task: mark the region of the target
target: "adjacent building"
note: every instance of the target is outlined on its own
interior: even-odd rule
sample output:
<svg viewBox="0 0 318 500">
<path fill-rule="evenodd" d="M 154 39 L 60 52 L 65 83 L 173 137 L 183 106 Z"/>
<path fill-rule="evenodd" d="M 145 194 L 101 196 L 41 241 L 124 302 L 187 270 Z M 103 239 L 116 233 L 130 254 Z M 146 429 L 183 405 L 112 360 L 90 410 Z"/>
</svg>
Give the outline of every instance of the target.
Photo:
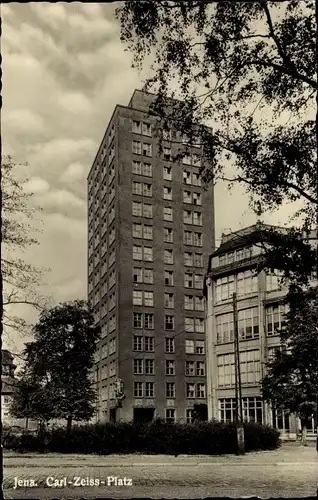
<svg viewBox="0 0 318 500">
<path fill-rule="evenodd" d="M 136 89 L 128 106 L 117 105 L 107 128 L 88 177 L 88 298 L 94 309 L 95 317 L 101 328 L 101 339 L 98 343 L 94 381 L 98 396 L 97 420 L 151 420 L 155 415 L 171 421 L 192 420 L 194 406 L 201 403 L 206 404 L 205 341 L 205 316 L 203 290 L 203 282 L 209 255 L 214 247 L 214 210 L 213 187 L 203 188 L 199 172 L 202 159 L 201 146 L 186 144 L 186 140 L 179 131 L 165 132 L 161 152 L 155 118 L 148 111 L 155 96 Z M 186 153 L 182 159 L 175 161 L 176 153 L 182 150 Z"/>
<path fill-rule="evenodd" d="M 248 421 L 270 424 L 279 429 L 286 436 L 295 437 L 299 424 L 293 415 L 272 410 L 261 398 L 260 383 L 266 372 L 266 364 L 280 346 L 279 331 L 284 323 L 285 307 L 283 301 L 288 289 L 281 285 L 279 273 L 267 274 L 263 271 L 256 275 L 255 271 L 263 253 L 261 230 L 263 226 L 258 224 L 222 237 L 221 246 L 211 254 L 205 284 L 206 306 L 207 370 L 207 396 L 209 417 L 223 421 L 233 421 L 235 417 L 235 384 L 233 293 L 237 294 L 238 321 L 243 408 L 243 418 Z M 307 237 L 316 244 L 316 237 L 313 232 Z M 311 421 L 312 431 L 315 432 L 315 424 Z"/>
</svg>

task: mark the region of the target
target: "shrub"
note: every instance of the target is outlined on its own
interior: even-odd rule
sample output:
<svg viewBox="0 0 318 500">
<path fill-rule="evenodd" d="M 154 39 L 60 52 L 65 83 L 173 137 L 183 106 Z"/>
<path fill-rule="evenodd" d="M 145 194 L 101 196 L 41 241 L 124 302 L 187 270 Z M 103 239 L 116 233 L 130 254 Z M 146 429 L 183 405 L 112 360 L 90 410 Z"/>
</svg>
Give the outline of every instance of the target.
<svg viewBox="0 0 318 500">
<path fill-rule="evenodd" d="M 52 429 L 35 435 L 25 432 L 20 436 L 13 436 L 8 434 L 3 438 L 4 448 L 20 451 L 27 451 L 71 453 L 96 454 L 102 455 L 124 453 L 169 454 L 201 454 L 208 455 L 231 454 L 235 453 L 237 445 L 236 428 L 234 423 L 206 422 L 198 422 L 191 424 L 175 424 L 167 423 L 161 420 L 156 420 L 146 424 L 137 424 L 125 422 L 90 424 L 74 426 L 68 437 L 65 428 Z M 273 450 L 280 446 L 279 432 L 271 427 L 257 424 L 245 423 L 245 444 L 247 452 L 259 450 Z"/>
</svg>

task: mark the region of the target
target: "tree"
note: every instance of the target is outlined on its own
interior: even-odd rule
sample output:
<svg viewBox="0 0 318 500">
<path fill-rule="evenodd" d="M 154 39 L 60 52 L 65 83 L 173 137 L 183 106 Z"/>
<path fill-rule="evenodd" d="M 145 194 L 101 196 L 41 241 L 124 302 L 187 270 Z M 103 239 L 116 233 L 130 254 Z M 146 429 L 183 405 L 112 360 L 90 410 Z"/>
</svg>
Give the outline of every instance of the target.
<svg viewBox="0 0 318 500">
<path fill-rule="evenodd" d="M 72 421 L 89 420 L 94 413 L 95 392 L 92 388 L 90 380 L 90 371 L 93 366 L 96 343 L 99 338 L 99 330 L 94 324 L 93 316 L 84 301 L 75 301 L 68 303 L 64 303 L 49 310 L 42 311 L 38 322 L 33 329 L 34 341 L 27 343 L 24 354 L 26 360 L 25 369 L 25 375 L 21 381 L 15 397 L 12 409 L 17 414 L 45 420 L 51 418 L 66 419 L 68 434 L 71 429 Z M 25 386 L 29 387 L 30 397 L 26 398 L 25 393 Z M 40 405 L 43 401 L 45 409 Z"/>
<path fill-rule="evenodd" d="M 21 315 L 12 313 L 13 308 L 17 308 L 21 305 L 27 305 L 40 311 L 47 305 L 47 300 L 38 293 L 38 288 L 41 283 L 42 275 L 45 270 L 36 268 L 21 258 L 21 254 L 38 242 L 34 236 L 35 231 L 30 223 L 37 213 L 41 212 L 41 208 L 31 204 L 32 193 L 27 192 L 24 188 L 28 178 L 21 176 L 22 168 L 28 165 L 15 164 L 10 156 L 4 156 L 1 167 L 1 192 L 2 214 L 1 240 L 3 247 L 3 253 L 1 259 L 3 290 L 3 325 L 8 336 L 11 331 L 17 331 L 21 334 L 29 333 L 29 326 Z"/>
<path fill-rule="evenodd" d="M 282 350 L 278 351 L 273 359 L 268 364 L 268 372 L 262 382 L 262 388 L 263 398 L 270 403 L 273 408 L 284 410 L 298 415 L 302 423 L 302 441 L 305 445 L 306 437 L 307 421 L 315 414 L 317 419 L 318 359 L 318 287 L 313 287 L 304 293 L 298 293 L 298 297 L 293 296 L 293 300 L 289 302 L 289 310 L 286 316 L 286 323 L 281 332 Z"/>
<path fill-rule="evenodd" d="M 279 207 L 285 202 L 302 201 L 302 208 L 294 215 L 303 217 L 303 228 L 307 229 L 317 222 L 318 203 L 317 188 L 317 154 L 318 132 L 314 108 L 317 94 L 315 21 L 318 17 L 314 0 L 303 1 L 273 2 L 262 0 L 250 2 L 218 1 L 192 2 L 147 0 L 142 2 L 125 1 L 115 12 L 121 23 L 121 38 L 134 55 L 133 65 L 140 69 L 150 55 L 154 55 L 153 76 L 147 80 L 145 88 L 157 92 L 151 110 L 158 119 L 162 131 L 170 129 L 183 132 L 185 139 L 176 134 L 174 143 L 201 144 L 203 148 L 202 177 L 207 182 L 216 182 L 219 178 L 229 182 L 230 187 L 237 183 L 243 184 L 250 196 L 250 205 L 258 215 Z M 301 247 L 295 239 L 289 238 L 289 251 L 294 254 L 297 246 L 298 262 L 303 260 Z M 226 165 L 234 167 L 234 175 L 228 175 Z M 185 148 L 180 146 L 176 158 L 184 154 Z M 284 249 L 284 240 L 277 232 L 276 241 L 281 237 L 280 246 Z"/>
</svg>

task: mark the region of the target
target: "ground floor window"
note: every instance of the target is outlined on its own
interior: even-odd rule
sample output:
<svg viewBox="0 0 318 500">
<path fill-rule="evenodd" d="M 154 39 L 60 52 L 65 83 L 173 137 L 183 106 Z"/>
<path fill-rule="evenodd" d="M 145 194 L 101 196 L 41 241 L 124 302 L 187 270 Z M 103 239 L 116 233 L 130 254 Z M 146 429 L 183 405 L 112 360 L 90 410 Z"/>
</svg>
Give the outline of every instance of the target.
<svg viewBox="0 0 318 500">
<path fill-rule="evenodd" d="M 278 410 L 272 409 L 272 425 L 273 427 L 282 431 L 285 432 L 290 430 L 289 413 L 286 411 L 282 410 Z"/>
<path fill-rule="evenodd" d="M 186 409 L 186 422 L 188 423 L 192 423 L 194 420 L 194 410 L 192 409 Z"/>
<path fill-rule="evenodd" d="M 173 423 L 176 421 L 176 410 L 174 409 L 166 409 L 165 412 L 165 418 L 166 422 L 170 422 Z"/>
<path fill-rule="evenodd" d="M 243 415 L 243 420 L 247 422 L 252 422 L 263 423 L 263 405 L 261 397 L 247 397 L 242 399 Z M 235 416 L 236 402 L 234 398 L 225 398 L 223 399 L 219 399 L 219 420 L 223 422 L 230 422 L 235 421 Z"/>
</svg>

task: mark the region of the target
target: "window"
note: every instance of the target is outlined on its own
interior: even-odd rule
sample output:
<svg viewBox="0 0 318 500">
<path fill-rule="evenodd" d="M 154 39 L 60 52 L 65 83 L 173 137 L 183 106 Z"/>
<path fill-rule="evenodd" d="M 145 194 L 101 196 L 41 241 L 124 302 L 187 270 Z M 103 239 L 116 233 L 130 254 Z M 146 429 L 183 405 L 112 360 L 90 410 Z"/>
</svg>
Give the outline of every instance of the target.
<svg viewBox="0 0 318 500">
<path fill-rule="evenodd" d="M 259 383 L 261 374 L 260 373 L 260 355 L 259 350 L 250 350 L 248 351 L 242 351 L 240 355 L 241 383 L 247 385 L 254 385 Z M 218 376 L 218 383 L 219 387 L 230 387 L 235 385 L 235 373 L 234 354 L 226 354 L 217 356 Z"/>
<path fill-rule="evenodd" d="M 132 132 L 134 133 L 141 134 L 142 129 L 141 126 L 141 122 L 139 121 L 133 121 L 132 124 Z"/>
<path fill-rule="evenodd" d="M 165 330 L 174 330 L 174 316 L 169 315 L 165 315 Z"/>
<path fill-rule="evenodd" d="M 137 398 L 142 398 L 143 396 L 143 383 L 141 382 L 134 382 L 134 397 Z"/>
<path fill-rule="evenodd" d="M 166 398 L 175 398 L 175 383 L 173 382 L 167 382 L 166 385 Z"/>
<path fill-rule="evenodd" d="M 147 143 L 143 143 L 142 148 L 142 154 L 145 156 L 151 157 L 152 155 L 152 144 Z"/>
<path fill-rule="evenodd" d="M 165 342 L 165 352 L 168 353 L 174 353 L 175 351 L 175 345 L 174 338 L 166 337 Z"/>
<path fill-rule="evenodd" d="M 143 299 L 143 292 L 141 291 L 134 290 L 133 293 L 133 305 L 140 306 L 142 305 Z"/>
<path fill-rule="evenodd" d="M 173 271 L 165 271 L 164 273 L 165 285 L 169 286 L 173 286 L 173 281 L 174 283 L 173 276 Z"/>
<path fill-rule="evenodd" d="M 204 311 L 204 299 L 205 298 L 196 296 L 195 299 L 195 310 L 200 311 Z"/>
<path fill-rule="evenodd" d="M 195 352 L 195 345 L 194 340 L 185 340 L 185 353 L 188 354 L 194 354 Z"/>
<path fill-rule="evenodd" d="M 234 277 L 232 274 L 231 276 L 227 276 L 217 279 L 215 283 L 215 302 L 220 302 L 232 298 L 232 296 L 235 290 L 235 286 Z"/>
<path fill-rule="evenodd" d="M 144 318 L 144 328 L 147 329 L 154 329 L 154 314 L 150 313 L 145 313 Z"/>
<path fill-rule="evenodd" d="M 184 255 L 184 265 L 187 266 L 193 266 L 193 254 L 188 252 L 185 252 Z"/>
<path fill-rule="evenodd" d="M 141 359 L 134 359 L 133 364 L 133 373 L 136 374 L 143 374 L 143 360 Z"/>
<path fill-rule="evenodd" d="M 154 338 L 153 337 L 145 336 L 144 343 L 145 341 L 145 352 L 154 352 L 155 348 Z"/>
<path fill-rule="evenodd" d="M 254 271 L 249 270 L 237 274 L 237 292 L 238 296 L 242 296 L 257 292 L 258 288 L 258 277 L 254 275 Z"/>
<path fill-rule="evenodd" d="M 164 180 L 166 180 L 171 181 L 172 179 L 172 168 L 170 167 L 165 166 L 164 168 L 163 166 L 163 176 Z"/>
<path fill-rule="evenodd" d="M 185 310 L 193 310 L 194 308 L 194 301 L 193 296 L 185 295 L 184 298 L 184 306 Z"/>
<path fill-rule="evenodd" d="M 146 245 L 143 249 L 143 255 L 144 261 L 152 262 L 153 260 L 153 248 L 151 247 L 146 247 Z"/>
<path fill-rule="evenodd" d="M 143 196 L 146 196 L 151 197 L 152 195 L 152 185 L 147 183 L 143 183 Z"/>
<path fill-rule="evenodd" d="M 183 213 L 183 222 L 186 224 L 192 224 L 192 212 L 190 211 L 184 210 Z"/>
<path fill-rule="evenodd" d="M 173 243 L 173 229 L 171 228 L 164 228 L 164 241 L 169 243 Z"/>
<path fill-rule="evenodd" d="M 142 224 L 137 223 L 133 223 L 133 237 L 136 238 L 142 238 Z"/>
<path fill-rule="evenodd" d="M 197 267 L 203 267 L 203 255 L 201 254 L 195 253 L 194 256 L 194 266 Z"/>
<path fill-rule="evenodd" d="M 133 350 L 136 351 L 143 351 L 143 337 L 141 336 L 134 336 L 133 346 Z"/>
<path fill-rule="evenodd" d="M 152 205 L 148 204 L 143 204 L 143 216 L 146 218 L 152 218 L 153 216 L 153 210 Z"/>
<path fill-rule="evenodd" d="M 186 365 L 185 372 L 186 376 L 194 376 L 195 374 L 195 362 L 193 361 L 186 361 Z"/>
<path fill-rule="evenodd" d="M 144 291 L 144 305 L 148 307 L 153 307 L 154 305 L 154 295 L 152 291 Z"/>
<path fill-rule="evenodd" d="M 141 154 L 142 150 L 142 146 L 140 141 L 132 141 L 132 153 L 135 154 Z"/>
<path fill-rule="evenodd" d="M 142 133 L 143 135 L 151 137 L 152 133 L 152 129 L 151 124 L 143 122 L 142 125 Z"/>
<path fill-rule="evenodd" d="M 187 389 L 186 394 L 187 392 L 187 398 L 195 398 L 196 388 L 195 384 L 193 383 L 189 383 L 186 385 Z"/>
<path fill-rule="evenodd" d="M 262 399 L 259 397 L 248 397 L 246 398 L 242 398 L 243 414 L 243 420 L 249 422 L 256 422 L 261 424 L 263 421 L 263 410 Z M 225 399 L 219 399 L 219 420 L 223 422 L 231 422 L 235 421 L 236 403 L 234 398 L 229 398 Z"/>
<path fill-rule="evenodd" d="M 142 319 L 142 313 L 135 313 L 134 311 L 133 316 L 133 327 L 136 328 L 142 328 L 143 324 Z"/>
<path fill-rule="evenodd" d="M 277 272 L 273 274 L 267 274 L 266 277 L 266 290 L 267 292 L 277 290 L 281 290 L 283 287 L 282 278 L 282 274 L 278 272 Z"/>
<path fill-rule="evenodd" d="M 170 207 L 164 207 L 164 220 L 167 221 L 171 221 L 172 223 L 173 219 L 173 209 Z"/>
<path fill-rule="evenodd" d="M 183 190 L 183 202 L 187 204 L 192 204 L 192 193 L 189 191 Z"/>
<path fill-rule="evenodd" d="M 162 136 L 163 140 L 170 141 L 172 137 L 172 134 L 171 130 L 162 130 Z"/>
<path fill-rule="evenodd" d="M 166 364 L 165 373 L 167 375 L 175 375 L 175 361 L 171 360 L 166 360 Z"/>
<path fill-rule="evenodd" d="M 164 306 L 165 308 L 169 308 L 173 309 L 174 307 L 174 294 L 172 293 L 165 293 L 164 296 Z"/>
<path fill-rule="evenodd" d="M 132 173 L 134 174 L 141 175 L 142 171 L 142 165 L 140 161 L 133 161 L 132 164 Z"/>
<path fill-rule="evenodd" d="M 278 335 L 285 325 L 286 317 L 286 306 L 283 304 L 276 304 L 272 306 L 266 307 L 265 311 L 266 319 L 266 331 L 267 335 Z"/>
<path fill-rule="evenodd" d="M 191 165 L 191 155 L 187 154 L 185 154 L 182 159 L 182 163 L 185 165 Z"/>
<path fill-rule="evenodd" d="M 193 225 L 202 226 L 202 214 L 203 213 L 199 212 L 194 211 L 193 214 Z"/>
<path fill-rule="evenodd" d="M 205 376 L 205 363 L 201 361 L 198 361 L 196 364 L 196 375 L 199 376 Z"/>
<path fill-rule="evenodd" d="M 171 148 L 167 147 L 164 147 L 163 150 L 163 156 L 164 160 L 169 161 L 171 161 L 172 157 L 171 152 Z"/>
<path fill-rule="evenodd" d="M 164 249 L 164 264 L 173 264 L 173 250 Z"/>
<path fill-rule="evenodd" d="M 163 198 L 166 200 L 172 200 L 172 188 L 168 187 L 164 187 L 164 191 Z"/>
<path fill-rule="evenodd" d="M 203 290 L 203 275 L 195 274 L 194 277 L 194 288 Z"/>
<path fill-rule="evenodd" d="M 193 288 L 193 275 L 191 274 L 185 273 L 184 280 L 184 286 L 187 288 Z"/>
<path fill-rule="evenodd" d="M 132 193 L 136 195 L 142 195 L 142 183 L 133 181 L 132 184 Z"/>
<path fill-rule="evenodd" d="M 201 177 L 199 173 L 193 173 L 192 176 L 192 184 L 196 186 L 201 186 Z"/>
<path fill-rule="evenodd" d="M 145 359 L 145 374 L 148 375 L 153 375 L 154 373 L 154 360 L 152 359 Z"/>
<path fill-rule="evenodd" d="M 144 225 L 143 228 L 143 238 L 147 240 L 152 240 L 153 238 L 153 228 L 152 226 Z"/>
<path fill-rule="evenodd" d="M 154 396 L 154 382 L 146 382 L 145 385 L 145 397 L 148 398 L 153 398 Z"/>
<path fill-rule="evenodd" d="M 143 255 L 143 251 L 142 246 L 133 245 L 133 260 L 142 260 Z"/>
<path fill-rule="evenodd" d="M 203 383 L 198 383 L 196 387 L 196 397 L 199 398 L 205 398 L 206 396 L 205 384 Z"/>
<path fill-rule="evenodd" d="M 239 337 L 242 341 L 244 339 L 259 338 L 259 321 L 258 306 L 253 308 L 238 311 L 238 323 Z"/>
<path fill-rule="evenodd" d="M 190 424 L 193 423 L 194 419 L 194 410 L 192 409 L 186 409 L 186 422 Z"/>
<path fill-rule="evenodd" d="M 143 176 L 152 177 L 152 165 L 149 163 L 143 163 L 142 166 L 142 174 Z"/>
<path fill-rule="evenodd" d="M 142 203 L 138 202 L 133 202 L 132 205 L 132 215 L 135 216 L 142 216 Z"/>
<path fill-rule="evenodd" d="M 149 284 L 153 284 L 153 270 L 151 269 L 144 269 L 144 283 Z"/>
<path fill-rule="evenodd" d="M 193 243 L 193 235 L 191 231 L 184 231 L 184 244 L 187 245 L 192 245 Z"/>
<path fill-rule="evenodd" d="M 184 171 L 183 174 L 183 180 L 185 184 L 191 185 L 191 172 L 188 171 Z"/>
<path fill-rule="evenodd" d="M 194 232 L 193 235 L 193 245 L 195 246 L 202 247 L 203 241 L 203 237 L 202 233 Z"/>
<path fill-rule="evenodd" d="M 188 332 L 194 332 L 194 318 L 189 317 L 185 317 L 185 331 Z"/>
<path fill-rule="evenodd" d="M 176 410 L 170 408 L 165 410 L 165 421 L 169 423 L 175 423 L 176 419 Z"/>
<path fill-rule="evenodd" d="M 205 354 L 205 343 L 206 342 L 197 340 L 196 342 L 195 349 L 195 353 L 198 354 Z"/>
<path fill-rule="evenodd" d="M 133 268 L 133 282 L 136 283 L 142 283 L 143 281 L 143 270 L 140 268 Z"/>
<path fill-rule="evenodd" d="M 234 341 L 234 324 L 233 313 L 225 313 L 227 314 L 216 315 L 215 320 L 216 327 L 217 343 L 221 343 L 232 342 Z"/>
</svg>

